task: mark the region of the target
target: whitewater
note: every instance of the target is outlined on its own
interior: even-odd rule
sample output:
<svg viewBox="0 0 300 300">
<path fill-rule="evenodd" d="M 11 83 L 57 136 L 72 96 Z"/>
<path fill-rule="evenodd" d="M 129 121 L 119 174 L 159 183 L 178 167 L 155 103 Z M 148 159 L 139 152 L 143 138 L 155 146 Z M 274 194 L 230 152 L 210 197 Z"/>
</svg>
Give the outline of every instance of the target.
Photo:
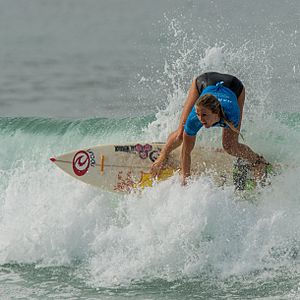
<svg viewBox="0 0 300 300">
<path fill-rule="evenodd" d="M 73 295 L 109 295 L 122 296 L 155 294 L 159 291 L 180 298 L 181 292 L 186 296 L 196 293 L 204 297 L 217 297 L 225 292 L 237 297 L 255 293 L 261 295 L 261 287 L 264 286 L 264 293 L 298 295 L 297 285 L 299 278 L 299 184 L 299 154 L 293 151 L 297 144 L 292 145 L 291 140 L 299 141 L 299 132 L 294 125 L 280 123 L 282 134 L 270 132 L 265 151 L 267 157 L 289 165 L 281 174 L 272 179 L 271 185 L 257 192 L 248 199 L 242 198 L 235 194 L 233 187 L 220 188 L 210 178 L 204 176 L 184 187 L 175 178 L 143 191 L 141 195 L 130 194 L 126 195 L 110 194 L 76 181 L 51 165 L 49 161 L 51 154 L 91 144 L 133 140 L 141 140 L 145 134 L 141 129 L 153 124 L 147 118 L 118 120 L 96 119 L 81 121 L 59 121 L 51 119 L 39 119 L 1 118 L 1 139 L 4 143 L 1 150 L 1 224 L 0 237 L 1 289 L 9 288 L 10 293 L 22 286 L 29 295 L 38 291 L 43 295 L 52 294 L 59 298 L 66 294 Z M 264 134 L 252 136 L 253 141 L 265 140 Z"/>
</svg>

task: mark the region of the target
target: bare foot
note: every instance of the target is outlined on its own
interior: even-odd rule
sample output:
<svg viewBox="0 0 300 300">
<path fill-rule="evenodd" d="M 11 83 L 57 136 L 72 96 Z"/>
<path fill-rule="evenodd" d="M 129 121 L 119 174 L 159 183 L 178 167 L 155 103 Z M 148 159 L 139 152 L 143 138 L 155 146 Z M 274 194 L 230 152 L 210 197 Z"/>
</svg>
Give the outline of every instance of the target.
<svg viewBox="0 0 300 300">
<path fill-rule="evenodd" d="M 267 167 L 270 166 L 270 163 L 265 160 L 262 156 L 259 156 L 259 157 L 255 163 L 253 164 L 252 165 L 253 169 L 253 173 L 254 177 L 257 182 L 260 182 L 265 180 L 267 175 Z"/>
</svg>

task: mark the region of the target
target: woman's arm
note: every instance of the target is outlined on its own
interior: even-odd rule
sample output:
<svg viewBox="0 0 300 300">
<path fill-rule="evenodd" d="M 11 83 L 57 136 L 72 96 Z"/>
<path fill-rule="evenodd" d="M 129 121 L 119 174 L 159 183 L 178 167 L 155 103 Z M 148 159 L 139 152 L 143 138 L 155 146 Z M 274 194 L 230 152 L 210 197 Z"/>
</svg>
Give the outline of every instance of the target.
<svg viewBox="0 0 300 300">
<path fill-rule="evenodd" d="M 183 133 L 183 129 L 187 119 L 192 109 L 196 102 L 199 97 L 199 93 L 196 84 L 196 78 L 192 83 L 186 100 L 184 104 L 182 113 L 181 115 L 178 129 L 181 128 Z"/>
<path fill-rule="evenodd" d="M 183 136 L 183 143 L 181 153 L 181 166 L 182 180 L 182 184 L 185 185 L 186 183 L 186 178 L 190 176 L 191 162 L 191 153 L 194 147 L 196 139 L 196 136 L 191 136 L 187 135 L 184 131 Z"/>
<path fill-rule="evenodd" d="M 184 130 L 184 126 L 189 115 L 199 96 L 199 94 L 196 85 L 196 80 L 193 80 L 186 100 L 184 104 L 182 113 L 180 119 L 179 125 L 177 130 L 169 135 L 167 142 L 165 146 L 162 150 L 160 155 L 162 155 L 165 159 L 169 154 L 172 151 L 181 145 L 182 139 L 182 135 Z"/>
<path fill-rule="evenodd" d="M 169 135 L 166 144 L 161 151 L 159 156 L 157 160 L 152 164 L 151 169 L 151 173 L 156 176 L 158 175 L 162 167 L 170 152 L 171 152 L 175 149 L 181 145 L 183 137 L 184 126 L 187 119 L 195 103 L 199 96 L 198 90 L 196 86 L 196 80 L 193 80 L 186 100 L 184 104 L 182 113 L 180 119 L 179 125 L 177 129 Z"/>
</svg>

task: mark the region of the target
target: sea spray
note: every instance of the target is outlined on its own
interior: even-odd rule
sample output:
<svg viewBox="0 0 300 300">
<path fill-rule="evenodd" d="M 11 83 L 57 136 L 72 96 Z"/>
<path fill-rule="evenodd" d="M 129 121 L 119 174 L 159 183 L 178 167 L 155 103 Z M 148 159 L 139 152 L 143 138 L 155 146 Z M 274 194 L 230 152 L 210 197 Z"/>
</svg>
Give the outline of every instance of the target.
<svg viewBox="0 0 300 300">
<path fill-rule="evenodd" d="M 271 79 L 273 75 L 272 63 L 270 59 L 273 49 L 273 41 L 269 38 L 265 40 L 263 44 L 259 45 L 255 40 L 249 40 L 245 39 L 236 44 L 226 43 L 222 40 L 218 41 L 214 41 L 203 32 L 197 34 L 193 28 L 186 30 L 184 21 L 176 19 L 171 19 L 165 15 L 165 21 L 168 25 L 169 30 L 162 33 L 163 38 L 168 41 L 168 46 L 165 50 L 164 61 L 159 69 L 153 69 L 150 65 L 146 73 L 150 74 L 148 78 L 143 75 L 143 79 L 140 83 L 139 88 L 142 92 L 148 89 L 152 91 L 152 96 L 162 99 L 161 106 L 156 114 L 156 120 L 150 123 L 144 131 L 145 135 L 151 140 L 157 140 L 161 141 L 166 140 L 168 134 L 177 128 L 180 115 L 190 87 L 192 80 L 204 72 L 213 71 L 232 74 L 237 77 L 243 82 L 246 89 L 246 98 L 244 110 L 244 120 L 254 120 L 259 116 L 262 120 L 264 115 L 269 113 L 269 109 L 266 105 L 270 93 Z M 216 130 L 212 129 L 209 134 L 205 132 L 206 140 L 216 143 Z M 203 133 L 198 138 L 202 139 Z M 243 122 L 242 128 L 246 127 Z"/>
</svg>

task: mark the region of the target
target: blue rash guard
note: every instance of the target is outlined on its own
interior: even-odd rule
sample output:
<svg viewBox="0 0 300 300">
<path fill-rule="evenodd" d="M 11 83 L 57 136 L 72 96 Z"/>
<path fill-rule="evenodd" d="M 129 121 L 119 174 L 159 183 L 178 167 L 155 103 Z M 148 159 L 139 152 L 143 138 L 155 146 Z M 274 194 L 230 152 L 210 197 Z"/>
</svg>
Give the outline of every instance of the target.
<svg viewBox="0 0 300 300">
<path fill-rule="evenodd" d="M 215 85 L 206 87 L 201 93 L 200 97 L 206 94 L 211 94 L 217 98 L 220 103 L 223 110 L 226 118 L 228 121 L 233 123 L 234 127 L 238 127 L 239 122 L 240 118 L 240 111 L 236 95 L 233 91 L 228 88 L 223 86 L 222 80 Z M 195 106 L 194 106 L 187 119 L 186 123 L 184 127 L 185 132 L 190 136 L 195 136 L 200 129 L 203 125 L 199 119 L 196 113 Z M 221 127 L 228 128 L 229 126 L 225 124 L 223 120 L 220 120 L 219 122 L 213 125 L 213 127 Z"/>
</svg>

